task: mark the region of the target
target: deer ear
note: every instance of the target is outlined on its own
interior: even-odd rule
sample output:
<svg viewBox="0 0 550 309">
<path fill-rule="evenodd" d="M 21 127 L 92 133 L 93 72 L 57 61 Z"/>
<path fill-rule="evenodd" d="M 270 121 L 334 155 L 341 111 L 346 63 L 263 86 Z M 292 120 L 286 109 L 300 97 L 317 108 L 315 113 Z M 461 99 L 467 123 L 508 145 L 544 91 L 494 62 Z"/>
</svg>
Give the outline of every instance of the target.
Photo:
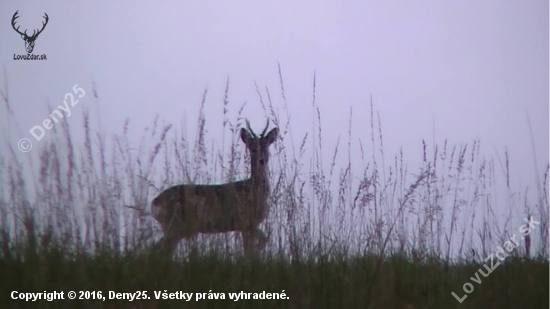
<svg viewBox="0 0 550 309">
<path fill-rule="evenodd" d="M 252 138 L 250 134 L 246 129 L 242 128 L 240 133 L 242 141 L 247 145 L 250 143 L 251 138 Z"/>
<path fill-rule="evenodd" d="M 267 134 L 265 138 L 267 145 L 269 145 L 273 143 L 277 138 L 278 136 L 279 130 L 278 128 L 274 128 Z"/>
</svg>

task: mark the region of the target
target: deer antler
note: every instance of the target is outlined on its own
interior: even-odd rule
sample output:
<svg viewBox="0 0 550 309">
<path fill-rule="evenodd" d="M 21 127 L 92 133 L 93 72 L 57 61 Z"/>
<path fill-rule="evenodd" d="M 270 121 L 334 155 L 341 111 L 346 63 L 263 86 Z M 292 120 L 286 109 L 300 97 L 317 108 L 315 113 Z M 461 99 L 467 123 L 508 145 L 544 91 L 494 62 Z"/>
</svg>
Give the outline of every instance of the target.
<svg viewBox="0 0 550 309">
<path fill-rule="evenodd" d="M 19 11 L 16 11 L 13 16 L 12 19 L 11 23 L 14 30 L 21 35 L 26 35 L 26 30 L 25 33 L 23 33 L 18 30 L 19 29 L 19 25 L 17 28 L 15 28 L 16 24 L 16 19 L 20 17 L 21 16 L 17 16 L 18 12 Z"/>
<path fill-rule="evenodd" d="M 267 130 L 269 126 L 269 119 L 268 117 L 266 125 L 264 129 L 261 134 L 262 137 L 264 137 Z"/>
<path fill-rule="evenodd" d="M 246 124 L 247 128 L 251 134 L 252 134 L 254 138 L 258 138 L 259 137 L 255 134 L 250 125 L 250 123 L 248 119 L 246 119 Z M 266 133 L 269 126 L 269 119 L 268 117 L 266 124 L 266 125 L 260 136 L 260 138 L 265 136 L 265 132 Z"/>
<path fill-rule="evenodd" d="M 32 35 L 33 37 L 37 36 L 43 31 L 47 24 L 49 20 L 49 18 L 47 14 L 45 12 L 45 16 L 42 17 L 45 18 L 45 22 L 43 22 L 43 26 L 41 30 L 39 30 L 35 35 L 34 32 L 33 30 L 33 35 Z"/>
<path fill-rule="evenodd" d="M 43 22 L 43 24 L 42 29 L 41 29 L 36 32 L 37 30 L 33 30 L 33 34 L 29 37 L 27 34 L 27 30 L 24 31 L 26 32 L 22 32 L 18 30 L 20 26 L 19 25 L 16 29 L 16 19 L 20 17 L 21 16 L 17 16 L 18 12 L 17 10 L 13 15 L 11 23 L 14 30 L 21 35 L 23 35 L 28 38 L 34 38 L 36 37 L 43 31 L 47 24 L 49 20 L 49 17 L 46 12 L 44 17 L 43 15 L 43 18 L 45 18 L 45 22 Z"/>
<path fill-rule="evenodd" d="M 252 129 L 250 125 L 250 123 L 248 119 L 246 119 L 246 122 L 247 128 L 251 134 L 252 134 L 254 138 L 257 138 L 257 136 Z"/>
</svg>

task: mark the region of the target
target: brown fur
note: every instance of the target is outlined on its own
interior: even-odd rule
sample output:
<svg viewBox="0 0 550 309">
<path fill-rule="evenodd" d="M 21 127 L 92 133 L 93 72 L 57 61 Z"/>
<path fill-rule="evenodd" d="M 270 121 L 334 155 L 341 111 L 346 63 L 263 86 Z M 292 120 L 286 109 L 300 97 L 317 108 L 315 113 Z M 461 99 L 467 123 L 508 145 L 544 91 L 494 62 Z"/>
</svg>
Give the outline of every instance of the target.
<svg viewBox="0 0 550 309">
<path fill-rule="evenodd" d="M 216 185 L 178 185 L 165 190 L 152 201 L 152 212 L 154 217 L 161 225 L 164 235 L 159 244 L 164 252 L 171 255 L 182 238 L 191 238 L 200 233 L 208 234 L 240 231 L 243 238 L 244 249 L 248 253 L 252 251 L 253 247 L 263 249 L 267 242 L 267 238 L 258 226 L 266 219 L 268 211 L 267 199 L 270 191 L 268 175 L 269 147 L 276 139 L 278 135 L 278 129 L 274 128 L 265 136 L 268 124 L 259 137 L 255 135 L 248 124 L 248 130 L 241 128 L 241 138 L 251 155 L 251 177 L 246 180 Z M 252 241 L 258 242 L 255 246 Z"/>
</svg>

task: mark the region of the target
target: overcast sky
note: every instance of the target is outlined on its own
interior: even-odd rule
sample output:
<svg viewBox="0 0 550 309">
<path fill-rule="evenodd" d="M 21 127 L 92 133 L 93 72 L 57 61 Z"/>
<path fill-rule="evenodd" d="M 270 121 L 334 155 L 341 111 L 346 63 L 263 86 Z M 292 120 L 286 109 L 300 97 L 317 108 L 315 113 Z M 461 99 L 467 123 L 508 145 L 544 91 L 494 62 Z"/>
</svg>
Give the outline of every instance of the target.
<svg viewBox="0 0 550 309">
<path fill-rule="evenodd" d="M 353 132 L 356 137 L 370 141 L 369 107 L 370 95 L 381 117 L 386 154 L 393 157 L 402 146 L 408 159 L 421 155 L 421 139 L 440 142 L 447 138 L 452 144 L 469 143 L 480 138 L 483 153 L 492 156 L 508 147 L 511 157 L 512 180 L 519 189 L 532 183 L 549 161 L 548 0 L 507 1 L 480 0 L 424 1 L 139 1 L 0 1 L 0 67 L 7 72 L 12 109 L 21 132 L 4 125 L 8 116 L 5 106 L 0 107 L 2 131 L 15 146 L 21 137 L 31 138 L 28 130 L 48 117 L 47 103 L 54 107 L 61 104 L 76 83 L 87 93 L 72 110 L 73 114 L 66 120 L 77 130 L 82 111 L 87 109 L 99 116 L 105 132 L 120 132 L 125 119 L 130 118 L 130 132 L 138 135 L 158 115 L 163 121 L 181 126 L 185 116 L 188 130 L 194 129 L 202 94 L 207 87 L 207 128 L 213 138 L 220 129 L 223 93 L 229 76 L 232 122 L 241 104 L 248 102 L 243 113 L 258 130 L 265 122 L 254 83 L 262 89 L 268 87 L 274 97 L 280 97 L 277 62 L 281 65 L 294 137 L 301 137 L 311 129 L 315 117 L 311 110 L 313 76 L 316 72 L 316 99 L 321 112 L 328 159 L 338 136 L 346 137 L 350 108 L 353 108 Z M 26 55 L 24 42 L 10 25 L 13 15 L 18 9 L 20 30 L 41 28 L 45 12 L 49 17 L 48 25 L 37 39 L 33 54 L 47 54 L 47 61 L 15 61 L 14 55 Z M 100 106 L 95 105 L 92 94 L 92 80 L 97 84 Z M 536 150 L 533 154 L 527 118 L 531 123 Z M 535 172 L 534 154 L 540 164 Z M 277 103 L 277 110 L 283 114 L 283 105 Z M 3 87 L 5 80 L 3 71 L 0 80 Z"/>
</svg>

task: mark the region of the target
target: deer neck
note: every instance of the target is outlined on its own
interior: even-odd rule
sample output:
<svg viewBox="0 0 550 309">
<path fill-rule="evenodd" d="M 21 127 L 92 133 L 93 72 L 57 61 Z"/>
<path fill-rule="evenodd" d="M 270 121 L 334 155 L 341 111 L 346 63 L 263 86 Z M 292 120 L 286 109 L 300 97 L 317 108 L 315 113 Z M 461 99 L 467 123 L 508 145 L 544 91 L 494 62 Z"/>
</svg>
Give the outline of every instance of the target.
<svg viewBox="0 0 550 309">
<path fill-rule="evenodd" d="M 253 221 L 257 224 L 261 223 L 267 217 L 268 203 L 267 205 L 268 196 L 270 193 L 270 189 L 268 175 L 268 168 L 259 168 L 259 165 L 255 170 L 253 165 L 251 173 L 251 177 L 249 180 L 251 183 L 251 197 L 253 201 Z"/>
<path fill-rule="evenodd" d="M 254 187 L 260 190 L 260 192 L 268 193 L 269 191 L 269 185 L 268 176 L 269 172 L 267 168 L 268 167 L 264 167 L 257 165 L 258 166 L 253 165 L 251 171 L 251 176 L 250 181 L 253 183 Z"/>
</svg>

